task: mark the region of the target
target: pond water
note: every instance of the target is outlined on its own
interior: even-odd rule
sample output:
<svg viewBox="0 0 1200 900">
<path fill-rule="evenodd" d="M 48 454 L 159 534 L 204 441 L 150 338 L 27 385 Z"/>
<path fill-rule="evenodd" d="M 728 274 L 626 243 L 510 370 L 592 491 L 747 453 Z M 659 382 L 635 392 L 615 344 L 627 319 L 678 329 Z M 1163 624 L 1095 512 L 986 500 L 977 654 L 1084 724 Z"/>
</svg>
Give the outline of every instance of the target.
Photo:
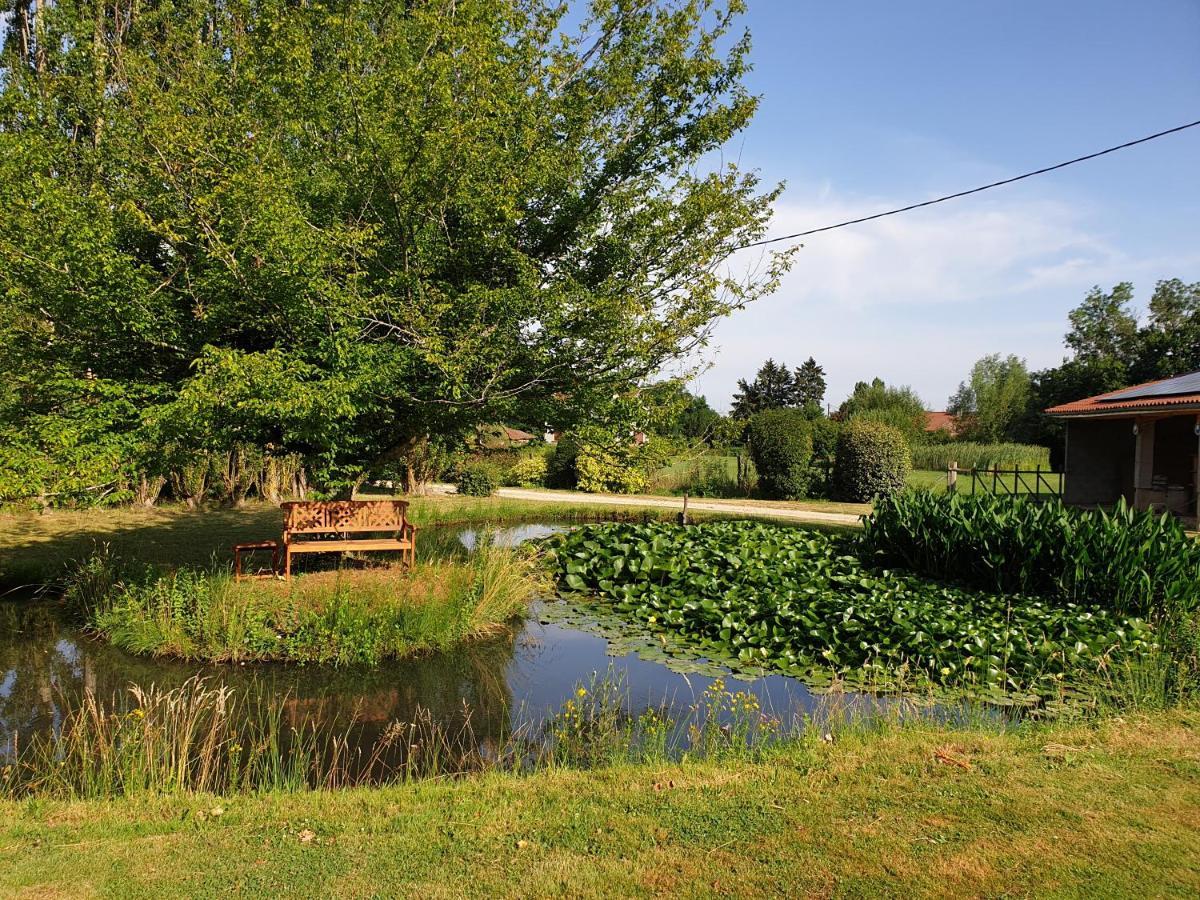
<svg viewBox="0 0 1200 900">
<path fill-rule="evenodd" d="M 590 612 L 550 598 L 535 604 L 527 621 L 510 632 L 448 652 L 366 668 L 272 665 L 210 666 L 134 656 L 78 633 L 66 623 L 55 603 L 29 601 L 0 603 L 0 745 L 5 753 L 34 734 L 51 731 L 86 690 L 105 700 L 125 694 L 130 685 L 172 687 L 202 673 L 212 685 L 222 684 L 259 696 L 280 708 L 285 725 L 313 723 L 343 731 L 353 726 L 354 739 L 369 749 L 392 721 L 411 722 L 424 715 L 448 733 L 467 734 L 481 746 L 497 746 L 513 729 L 528 728 L 560 710 L 580 686 L 598 677 L 619 680 L 626 709 L 635 714 L 647 708 L 666 708 L 680 716 L 698 702 L 721 669 L 694 659 L 677 661 L 642 638 L 633 640 L 615 633 L 600 610 Z M 795 678 L 775 674 L 754 678 L 725 676 L 726 690 L 753 693 L 764 709 L 788 724 L 819 710 L 823 696 Z M 469 552 L 482 538 L 478 529 L 430 529 L 422 534 L 423 544 Z M 490 530 L 488 539 L 510 545 L 551 534 L 567 526 L 537 524 Z M 841 703 L 871 709 L 892 701 L 847 694 Z"/>
</svg>

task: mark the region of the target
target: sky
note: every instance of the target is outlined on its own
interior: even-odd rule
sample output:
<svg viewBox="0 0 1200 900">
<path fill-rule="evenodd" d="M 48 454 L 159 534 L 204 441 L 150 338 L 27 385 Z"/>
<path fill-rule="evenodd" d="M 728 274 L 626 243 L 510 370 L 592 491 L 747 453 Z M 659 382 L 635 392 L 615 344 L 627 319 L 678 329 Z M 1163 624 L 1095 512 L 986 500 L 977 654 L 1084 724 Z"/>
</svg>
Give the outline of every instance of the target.
<svg viewBox="0 0 1200 900">
<path fill-rule="evenodd" d="M 811 2 L 807 0 L 750 0 L 745 23 L 754 38 L 747 87 L 762 98 L 756 119 L 725 154 L 760 172 L 765 183 L 786 182 L 768 236 L 799 231 L 973 187 L 1200 119 L 1200 0 L 1007 0 L 1003 2 Z M 1061 362 L 1068 313 L 1092 286 L 1132 281 L 1142 307 L 1159 278 L 1200 281 L 1200 127 L 1057 172 L 938 206 L 806 238 L 779 290 L 719 324 L 705 358 L 711 365 L 691 386 L 725 412 L 739 377 L 749 379 L 768 356 L 795 367 L 811 355 L 827 370 L 827 402 L 838 406 L 858 381 L 876 377 L 913 387 L 931 409 L 941 409 L 976 359 L 988 353 L 1017 354 L 1035 370 Z M 758 258 L 731 261 L 742 270 Z"/>
</svg>

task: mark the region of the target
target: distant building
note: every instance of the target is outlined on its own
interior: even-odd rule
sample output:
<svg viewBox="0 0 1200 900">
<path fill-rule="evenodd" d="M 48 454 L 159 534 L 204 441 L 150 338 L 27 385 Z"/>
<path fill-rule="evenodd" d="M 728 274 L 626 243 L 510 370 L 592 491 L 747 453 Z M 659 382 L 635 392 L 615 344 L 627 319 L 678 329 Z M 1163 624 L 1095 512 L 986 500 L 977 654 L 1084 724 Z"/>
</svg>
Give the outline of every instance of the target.
<svg viewBox="0 0 1200 900">
<path fill-rule="evenodd" d="M 521 430 L 505 426 L 504 431 L 511 446 L 526 446 L 535 440 L 535 436 Z"/>
<path fill-rule="evenodd" d="M 1164 510 L 1192 520 L 1197 516 L 1196 496 L 1200 461 L 1200 371 L 1142 384 L 1048 408 L 1045 413 L 1066 421 L 1066 442 L 1064 476 L 1064 500 L 1070 504 L 1090 506 L 1115 504 L 1121 497 L 1138 509 Z"/>
<path fill-rule="evenodd" d="M 925 423 L 924 428 L 926 432 L 946 431 L 952 435 L 957 436 L 959 428 L 959 421 L 958 417 L 945 411 L 925 411 Z"/>
</svg>

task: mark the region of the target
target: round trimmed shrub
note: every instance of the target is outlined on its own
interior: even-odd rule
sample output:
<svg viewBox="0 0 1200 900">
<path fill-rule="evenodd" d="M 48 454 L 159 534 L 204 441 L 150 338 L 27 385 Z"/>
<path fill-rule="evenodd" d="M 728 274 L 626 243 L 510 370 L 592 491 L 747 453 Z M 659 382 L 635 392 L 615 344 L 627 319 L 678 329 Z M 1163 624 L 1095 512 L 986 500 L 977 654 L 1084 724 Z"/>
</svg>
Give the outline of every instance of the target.
<svg viewBox="0 0 1200 900">
<path fill-rule="evenodd" d="M 802 411 L 795 409 L 772 409 L 755 414 L 749 421 L 747 430 L 750 452 L 758 474 L 760 487 L 767 496 L 776 499 L 798 499 L 805 496 L 810 486 L 813 445 L 809 421 Z"/>
<path fill-rule="evenodd" d="M 904 489 L 911 466 L 910 450 L 902 432 L 893 426 L 871 420 L 854 420 L 843 427 L 838 437 L 834 469 L 834 485 L 840 499 L 855 502 L 866 502 L 878 496 L 889 497 Z"/>
<path fill-rule="evenodd" d="M 491 496 L 496 491 L 498 479 L 490 468 L 479 465 L 469 465 L 463 467 L 458 474 L 457 483 L 458 494 L 468 496 L 484 497 Z"/>
</svg>

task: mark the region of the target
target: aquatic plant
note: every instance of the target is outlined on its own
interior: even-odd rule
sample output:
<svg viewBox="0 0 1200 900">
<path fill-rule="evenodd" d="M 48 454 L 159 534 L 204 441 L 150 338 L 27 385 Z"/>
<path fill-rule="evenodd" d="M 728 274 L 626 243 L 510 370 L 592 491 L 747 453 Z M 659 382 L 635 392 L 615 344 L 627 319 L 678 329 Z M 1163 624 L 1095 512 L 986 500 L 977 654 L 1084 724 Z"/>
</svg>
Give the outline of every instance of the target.
<svg viewBox="0 0 1200 900">
<path fill-rule="evenodd" d="M 1191 538 L 1173 516 L 1130 509 L 1122 500 L 1113 511 L 1073 509 L 1057 501 L 1037 502 L 1017 497 L 940 494 L 916 491 L 880 500 L 864 523 L 859 546 L 864 554 L 879 565 L 899 565 L 926 576 L 953 581 L 987 590 L 1036 594 L 1052 602 L 1096 605 L 1119 613 L 1143 616 L 1172 609 L 1194 610 L 1200 602 L 1200 543 Z"/>
<path fill-rule="evenodd" d="M 65 597 L 90 629 L 130 652 L 212 661 L 277 660 L 341 664 L 372 663 L 445 647 L 496 631 L 521 615 L 532 598 L 547 588 L 544 571 L 530 553 L 484 544 L 467 558 L 446 557 L 419 561 L 411 570 L 379 565 L 302 575 L 289 582 L 270 580 L 235 581 L 227 568 L 159 570 L 124 566 L 109 553 L 87 559 L 68 584 Z"/>
<path fill-rule="evenodd" d="M 854 553 L 853 539 L 804 529 L 747 522 L 723 522 L 687 527 L 662 524 L 586 526 L 550 540 L 560 584 L 565 590 L 592 593 L 624 615 L 687 638 L 713 657 L 799 674 L 822 667 L 872 678 L 921 676 L 941 685 L 963 685 L 982 691 L 1051 697 L 1060 695 L 1073 677 L 1119 658 L 1151 651 L 1155 634 L 1145 621 L 1092 605 L 1049 602 L 1035 596 L 976 592 L 901 571 L 869 568 Z"/>
</svg>

